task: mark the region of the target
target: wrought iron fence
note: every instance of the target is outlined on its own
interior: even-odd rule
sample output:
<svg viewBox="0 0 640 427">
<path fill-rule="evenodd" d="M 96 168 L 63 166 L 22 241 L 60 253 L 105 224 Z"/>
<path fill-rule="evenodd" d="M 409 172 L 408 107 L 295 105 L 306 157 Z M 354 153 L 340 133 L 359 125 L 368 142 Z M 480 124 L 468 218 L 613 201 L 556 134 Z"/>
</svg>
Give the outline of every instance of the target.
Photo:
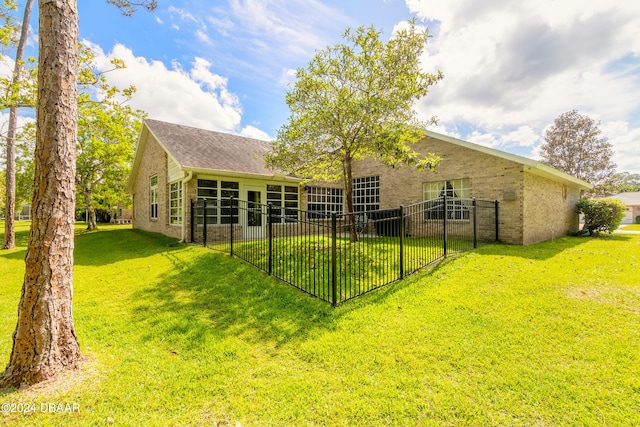
<svg viewBox="0 0 640 427">
<path fill-rule="evenodd" d="M 306 292 L 335 305 L 403 278 L 453 253 L 467 251 L 477 247 L 478 241 L 498 241 L 498 202 L 443 197 L 393 209 L 347 214 L 328 213 L 287 208 L 231 198 L 223 200 L 200 200 L 191 202 L 191 240 L 240 258 L 260 269 Z"/>
</svg>

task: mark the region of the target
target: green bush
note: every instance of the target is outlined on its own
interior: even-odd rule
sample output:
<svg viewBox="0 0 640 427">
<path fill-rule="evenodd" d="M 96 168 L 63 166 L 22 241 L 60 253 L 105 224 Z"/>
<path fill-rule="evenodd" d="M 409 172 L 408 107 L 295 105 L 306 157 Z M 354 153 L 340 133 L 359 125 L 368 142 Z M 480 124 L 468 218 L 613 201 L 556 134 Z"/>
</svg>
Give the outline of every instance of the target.
<svg viewBox="0 0 640 427">
<path fill-rule="evenodd" d="M 638 215 L 637 217 L 636 215 L 636 219 L 635 223 L 637 224 L 640 224 L 640 215 Z"/>
<path fill-rule="evenodd" d="M 580 199 L 576 204 L 577 213 L 584 215 L 584 221 L 583 232 L 587 230 L 590 235 L 596 233 L 604 232 L 611 233 L 619 227 L 625 214 L 626 206 L 624 202 L 615 199 L 607 198 L 601 199 Z"/>
</svg>

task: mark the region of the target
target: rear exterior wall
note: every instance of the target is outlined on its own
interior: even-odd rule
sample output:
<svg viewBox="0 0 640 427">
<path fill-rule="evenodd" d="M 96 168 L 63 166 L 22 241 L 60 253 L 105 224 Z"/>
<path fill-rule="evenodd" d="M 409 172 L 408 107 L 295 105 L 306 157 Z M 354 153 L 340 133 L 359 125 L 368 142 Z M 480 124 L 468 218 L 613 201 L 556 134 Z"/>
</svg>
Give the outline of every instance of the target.
<svg viewBox="0 0 640 427">
<path fill-rule="evenodd" d="M 575 210 L 575 206 L 580 197 L 580 190 L 562 183 L 529 173 L 525 173 L 524 218 L 526 226 L 524 228 L 523 244 L 527 245 L 555 238 L 579 230 L 579 217 Z"/>
<path fill-rule="evenodd" d="M 170 237 L 181 238 L 182 230 L 180 225 L 169 225 L 169 192 L 167 180 L 167 156 L 165 152 L 153 137 L 149 136 L 144 147 L 144 151 L 133 188 L 134 208 L 132 223 L 134 228 L 152 232 L 161 233 Z M 157 219 L 152 219 L 150 213 L 150 180 L 156 174 L 158 178 L 158 210 Z"/>
<path fill-rule="evenodd" d="M 441 157 L 441 162 L 434 172 L 428 170 L 418 171 L 414 168 L 402 165 L 392 168 L 370 159 L 359 161 L 354 165 L 354 178 L 380 175 L 380 209 L 396 208 L 401 205 L 407 205 L 423 201 L 423 183 L 469 178 L 471 183 L 471 197 L 478 199 L 499 201 L 499 240 L 506 243 L 524 244 L 524 215 L 523 210 L 525 191 L 523 164 L 521 164 L 446 142 L 431 138 L 427 138 L 413 146 L 414 150 L 422 153 L 431 152 Z M 494 224 L 487 224 L 487 236 L 493 236 Z M 478 226 L 482 227 L 480 219 Z M 505 194 L 509 195 L 506 201 Z"/>
</svg>

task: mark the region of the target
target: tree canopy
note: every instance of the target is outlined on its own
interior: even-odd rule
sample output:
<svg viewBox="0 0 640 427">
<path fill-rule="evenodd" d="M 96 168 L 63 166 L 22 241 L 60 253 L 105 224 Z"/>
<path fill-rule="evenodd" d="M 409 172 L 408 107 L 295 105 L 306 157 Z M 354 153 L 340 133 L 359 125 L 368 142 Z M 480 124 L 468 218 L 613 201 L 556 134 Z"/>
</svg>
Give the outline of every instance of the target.
<svg viewBox="0 0 640 427">
<path fill-rule="evenodd" d="M 126 16 L 132 16 L 140 6 L 148 11 L 154 11 L 157 7 L 157 0 L 143 0 L 138 2 L 134 2 L 127 0 L 107 0 L 108 3 L 112 4 L 118 8 Z"/>
<path fill-rule="evenodd" d="M 604 194 L 611 185 L 616 171 L 616 165 L 612 162 L 613 152 L 612 146 L 604 136 L 595 121 L 588 116 L 580 114 L 576 109 L 562 114 L 556 118 L 553 124 L 546 132 L 544 138 L 545 142 L 541 145 L 541 156 L 543 162 L 559 170 L 595 185 L 593 194 Z"/>
<path fill-rule="evenodd" d="M 317 52 L 306 68 L 296 70 L 296 83 L 287 93 L 285 99 L 291 114 L 287 123 L 278 130 L 277 139 L 272 143 L 271 152 L 266 158 L 267 165 L 316 181 L 343 179 L 347 212 L 353 212 L 352 161 L 369 157 L 378 159 L 388 165 L 406 164 L 422 169 L 434 169 L 439 162 L 439 157 L 429 153 L 422 157 L 410 145 L 423 138 L 425 126 L 436 121 L 433 117 L 424 122 L 418 119 L 413 108 L 416 101 L 427 94 L 430 87 L 444 77 L 439 71 L 434 74 L 422 71 L 420 59 L 429 35 L 427 30 L 418 27 L 413 21 L 396 33 L 385 44 L 380 38 L 381 32 L 372 27 L 360 27 L 354 31 L 347 29 L 343 35 L 345 43 L 332 46 Z"/>
<path fill-rule="evenodd" d="M 640 191 L 640 174 L 636 174 L 625 171 L 614 175 L 615 183 L 615 193 L 630 192 L 635 192 Z"/>
</svg>

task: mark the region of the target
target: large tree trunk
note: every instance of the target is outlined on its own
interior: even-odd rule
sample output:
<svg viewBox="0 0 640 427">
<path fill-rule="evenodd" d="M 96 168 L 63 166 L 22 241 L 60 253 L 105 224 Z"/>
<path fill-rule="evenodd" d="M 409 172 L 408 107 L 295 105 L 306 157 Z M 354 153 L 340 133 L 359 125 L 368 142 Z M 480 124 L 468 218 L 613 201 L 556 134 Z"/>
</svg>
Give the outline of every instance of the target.
<svg viewBox="0 0 640 427">
<path fill-rule="evenodd" d="M 10 109 L 7 137 L 6 156 L 6 186 L 5 231 L 3 249 L 11 249 L 15 247 L 15 232 L 14 227 L 15 209 L 16 187 L 15 152 L 16 139 L 18 115 L 18 108 L 13 105 Z M 34 0 L 27 0 L 24 12 L 20 37 L 16 51 L 14 70 L 12 81 L 14 88 L 21 79 L 22 63 L 25 49 L 28 37 L 28 31 L 32 8 Z"/>
<path fill-rule="evenodd" d="M 77 133 L 77 65 L 78 21 L 76 0 L 39 0 L 39 63 L 34 195 L 32 206 L 32 221 L 26 260 L 26 268 L 10 362 L 0 381 L 0 386 L 17 386 L 43 381 L 62 369 L 76 367 L 81 357 L 72 317 L 72 280 L 74 237 L 75 183 L 75 148 Z"/>
</svg>

